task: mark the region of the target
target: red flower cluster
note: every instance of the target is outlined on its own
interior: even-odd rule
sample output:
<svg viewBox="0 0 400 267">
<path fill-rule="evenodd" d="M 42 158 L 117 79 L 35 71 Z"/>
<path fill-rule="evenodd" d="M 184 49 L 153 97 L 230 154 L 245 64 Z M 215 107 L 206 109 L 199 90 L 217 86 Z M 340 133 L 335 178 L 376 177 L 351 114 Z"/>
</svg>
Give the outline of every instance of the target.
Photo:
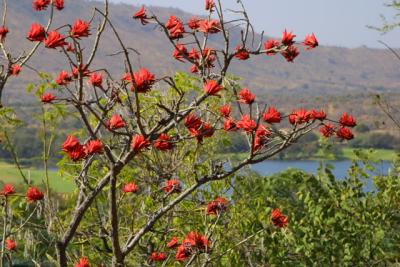
<svg viewBox="0 0 400 267">
<path fill-rule="evenodd" d="M 205 94 L 215 96 L 219 96 L 218 94 L 223 88 L 217 81 L 213 80 L 209 80 L 204 83 L 203 89 Z"/>
<path fill-rule="evenodd" d="M 87 37 L 90 35 L 89 28 L 89 23 L 84 21 L 80 19 L 79 19 L 75 21 L 75 22 L 72 26 L 70 34 L 73 38 L 81 39 L 79 38 L 83 37 Z"/>
<path fill-rule="evenodd" d="M 19 72 L 20 74 L 22 68 L 21 66 L 17 64 L 13 64 L 12 66 L 11 64 L 11 67 L 9 71 L 9 74 L 15 76 L 19 75 Z"/>
<path fill-rule="evenodd" d="M 144 149 L 148 148 L 151 144 L 143 135 L 136 135 L 132 137 L 131 146 L 131 147 L 135 152 L 139 152 Z"/>
<path fill-rule="evenodd" d="M 182 189 L 181 184 L 179 180 L 175 178 L 168 180 L 166 180 L 163 190 L 167 193 L 180 193 Z"/>
<path fill-rule="evenodd" d="M 134 13 L 133 18 L 135 19 L 139 19 L 141 21 L 142 25 L 146 25 L 148 23 L 147 18 L 148 20 L 146 13 L 146 11 L 143 5 L 138 11 Z"/>
<path fill-rule="evenodd" d="M 106 122 L 107 127 L 110 129 L 114 130 L 122 128 L 126 126 L 126 124 L 125 122 L 120 115 L 114 114 L 109 121 Z"/>
<path fill-rule="evenodd" d="M 42 103 L 51 103 L 54 99 L 55 101 L 55 96 L 49 92 L 48 93 L 44 93 L 40 98 Z"/>
<path fill-rule="evenodd" d="M 131 182 L 132 183 L 128 183 L 124 185 L 122 191 L 125 193 L 136 193 L 139 189 L 137 185 L 135 183 Z"/>
<path fill-rule="evenodd" d="M 288 223 L 288 218 L 282 214 L 280 209 L 279 208 L 277 209 L 272 209 L 271 215 L 271 219 L 273 223 L 276 227 L 283 228 L 287 227 Z"/>
<path fill-rule="evenodd" d="M 344 112 L 344 114 L 343 112 L 339 121 L 339 127 L 335 129 L 335 126 L 330 123 L 325 123 L 321 126 L 319 130 L 321 134 L 325 137 L 332 137 L 335 133 L 337 137 L 344 140 L 350 140 L 354 138 L 354 135 L 348 127 L 354 127 L 357 125 L 355 120 L 353 116 Z"/>
<path fill-rule="evenodd" d="M 237 45 L 236 50 L 235 57 L 240 60 L 246 60 L 250 58 L 250 53 L 248 49 L 244 48 L 240 45 Z"/>
<path fill-rule="evenodd" d="M 33 9 L 36 11 L 46 10 L 51 1 L 52 0 L 34 0 L 32 3 Z"/>
<path fill-rule="evenodd" d="M 134 91 L 136 87 L 138 93 L 145 93 L 149 91 L 154 83 L 155 83 L 155 76 L 146 69 L 142 67 L 139 71 L 132 74 L 129 73 L 125 73 L 122 78 L 122 80 L 128 82 L 132 82 L 132 75 L 134 80 L 134 86 L 133 84 L 130 91 Z"/>
<path fill-rule="evenodd" d="M 43 193 L 39 191 L 37 187 L 29 187 L 26 193 L 26 198 L 29 203 L 36 202 L 34 201 L 42 200 L 44 198 L 44 194 Z"/>
<path fill-rule="evenodd" d="M 15 251 L 17 247 L 16 242 L 14 240 L 10 239 L 6 239 L 5 242 L 5 249 L 9 251 Z"/>
<path fill-rule="evenodd" d="M 58 75 L 55 81 L 56 84 L 62 86 L 64 85 L 65 86 L 69 84 L 72 80 L 72 76 L 66 71 L 61 71 Z"/>
<path fill-rule="evenodd" d="M 164 253 L 160 252 L 161 253 L 153 252 L 150 257 L 150 260 L 155 261 L 164 261 L 166 259 L 166 255 Z"/>
<path fill-rule="evenodd" d="M 62 150 L 67 153 L 71 160 L 76 161 L 78 161 L 84 159 L 89 155 L 98 154 L 103 152 L 103 147 L 104 147 L 101 141 L 99 140 L 89 140 L 86 144 L 82 145 L 79 142 L 74 136 L 69 135 L 65 141 L 62 146 Z"/>
<path fill-rule="evenodd" d="M 161 151 L 165 151 L 170 150 L 173 148 L 173 144 L 170 142 L 170 138 L 167 134 L 163 133 L 162 133 L 154 143 L 154 148 L 155 148 Z"/>
<path fill-rule="evenodd" d="M 281 121 L 281 116 L 280 112 L 277 111 L 275 107 L 269 107 L 267 111 L 264 113 L 263 114 L 263 120 L 268 123 L 272 124 L 273 123 L 280 123 Z"/>
<path fill-rule="evenodd" d="M 31 41 L 37 41 L 41 42 L 45 40 L 46 36 L 46 34 L 45 30 L 43 26 L 37 23 L 32 23 L 29 31 L 27 35 L 27 39 Z"/>
<path fill-rule="evenodd" d="M 58 47 L 62 47 L 65 45 L 67 45 L 67 42 L 65 42 L 65 36 L 56 31 L 50 31 L 52 32 L 48 32 L 47 37 L 44 41 L 45 47 L 49 48 L 54 49 Z"/>
<path fill-rule="evenodd" d="M 221 197 L 218 197 L 212 201 L 208 203 L 206 211 L 208 215 L 217 215 L 225 211 L 227 207 L 228 203 L 228 202 L 225 198 Z"/>
<path fill-rule="evenodd" d="M 255 101 L 255 97 L 256 98 L 254 94 L 252 94 L 248 88 L 243 88 L 239 93 L 239 102 L 246 104 L 251 104 Z"/>
<path fill-rule="evenodd" d="M 208 240 L 206 236 L 200 234 L 195 232 L 189 232 L 183 240 L 181 244 L 176 243 L 173 247 L 177 247 L 177 252 L 175 257 L 177 261 L 183 261 L 189 258 L 193 253 L 200 252 L 208 252 L 210 248 L 209 240 Z"/>
<path fill-rule="evenodd" d="M 198 117 L 194 114 L 192 113 L 188 115 L 184 118 L 184 123 L 188 130 L 191 136 L 196 138 L 198 142 L 202 143 L 203 139 L 203 138 L 207 138 L 211 137 L 214 133 L 214 128 L 212 128 L 210 124 L 206 122 L 204 122 Z"/>
<path fill-rule="evenodd" d="M 205 3 L 205 9 L 210 11 L 211 13 L 213 10 L 213 9 L 215 6 L 214 0 L 206 0 Z"/>
<path fill-rule="evenodd" d="M 102 88 L 102 84 L 103 80 L 102 74 L 94 72 L 92 73 L 91 73 L 89 77 L 89 81 L 88 81 L 92 86 Z"/>
<path fill-rule="evenodd" d="M 81 257 L 78 263 L 75 264 L 74 267 L 90 267 L 90 264 L 87 258 L 85 257 Z"/>
<path fill-rule="evenodd" d="M 171 39 L 176 39 L 183 38 L 183 34 L 185 31 L 184 26 L 180 19 L 179 19 L 174 16 L 170 16 L 170 17 L 165 26 L 169 31 L 169 35 Z"/>
<path fill-rule="evenodd" d="M 0 26 L 0 42 L 4 42 L 5 39 L 9 31 L 7 27 L 4 26 Z"/>
<path fill-rule="evenodd" d="M 6 197 L 15 193 L 15 189 L 14 189 L 13 185 L 9 184 L 4 184 L 3 188 L 0 192 L 0 195 L 6 196 Z"/>
</svg>

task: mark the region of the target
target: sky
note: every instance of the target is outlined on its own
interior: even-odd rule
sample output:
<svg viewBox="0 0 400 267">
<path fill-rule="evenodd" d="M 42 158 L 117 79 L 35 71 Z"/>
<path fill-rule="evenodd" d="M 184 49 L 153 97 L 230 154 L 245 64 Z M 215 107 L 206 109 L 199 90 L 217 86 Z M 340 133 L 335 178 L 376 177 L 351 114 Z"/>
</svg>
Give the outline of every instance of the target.
<svg viewBox="0 0 400 267">
<path fill-rule="evenodd" d="M 314 32 L 322 45 L 330 45 L 348 47 L 352 48 L 356 47 L 365 46 L 377 48 L 384 48 L 382 44 L 377 41 L 380 40 L 395 48 L 400 48 L 400 29 L 395 30 L 384 35 L 374 30 L 367 28 L 367 25 L 376 26 L 382 26 L 381 14 L 391 20 L 395 14 L 393 10 L 384 6 L 385 0 L 277 0 L 243 0 L 256 31 L 260 32 L 264 30 L 267 36 L 272 36 L 279 37 L 285 28 L 292 31 L 302 37 L 309 33 Z M 110 0 L 113 2 L 123 2 L 138 5 L 143 4 L 148 5 L 172 7 L 177 7 L 183 10 L 196 14 L 205 14 L 204 7 L 204 0 Z M 235 0 L 222 0 L 224 8 L 230 9 L 234 9 L 237 5 Z"/>
</svg>

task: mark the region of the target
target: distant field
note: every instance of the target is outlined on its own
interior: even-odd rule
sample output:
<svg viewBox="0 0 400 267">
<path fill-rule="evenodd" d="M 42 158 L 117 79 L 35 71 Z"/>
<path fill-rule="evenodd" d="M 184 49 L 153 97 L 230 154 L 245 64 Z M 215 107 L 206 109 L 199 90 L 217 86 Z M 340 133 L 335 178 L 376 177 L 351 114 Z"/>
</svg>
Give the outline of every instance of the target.
<svg viewBox="0 0 400 267">
<path fill-rule="evenodd" d="M 371 156 L 373 160 L 380 160 L 391 161 L 397 157 L 398 152 L 394 151 L 395 150 L 381 149 L 373 149 Z M 344 158 L 349 159 L 356 159 L 356 156 L 354 152 L 355 149 L 353 148 L 345 148 L 342 150 L 343 156 Z M 361 149 L 367 151 L 370 149 Z"/>
<path fill-rule="evenodd" d="M 24 182 L 17 168 L 13 165 L 4 162 L 0 162 L 0 181 L 7 183 L 18 184 Z M 62 193 L 67 193 L 73 191 L 74 185 L 72 181 L 68 181 L 62 178 L 54 171 L 49 171 L 49 180 L 51 188 L 56 191 Z M 29 169 L 24 169 L 24 174 L 32 180 L 35 185 L 43 185 L 43 179 L 45 178 L 44 171 L 32 168 L 27 168 Z"/>
</svg>

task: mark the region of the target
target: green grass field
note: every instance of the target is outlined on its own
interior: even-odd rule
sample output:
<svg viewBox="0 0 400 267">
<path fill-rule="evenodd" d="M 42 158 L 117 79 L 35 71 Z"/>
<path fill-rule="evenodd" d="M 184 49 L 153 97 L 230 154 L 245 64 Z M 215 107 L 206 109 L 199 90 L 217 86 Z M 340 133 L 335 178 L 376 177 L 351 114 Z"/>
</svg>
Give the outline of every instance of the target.
<svg viewBox="0 0 400 267">
<path fill-rule="evenodd" d="M 373 149 L 373 151 L 371 154 L 371 158 L 374 160 L 381 160 L 390 161 L 394 160 L 397 156 L 398 152 L 394 151 L 395 150 L 379 149 Z M 342 150 L 343 156 L 344 158 L 352 160 L 357 158 L 356 154 L 354 152 L 355 148 L 345 148 Z M 369 150 L 369 149 L 361 149 L 361 151 L 366 152 L 370 151 Z"/>
<path fill-rule="evenodd" d="M 14 165 L 2 162 L 0 162 L 0 181 L 6 183 L 19 184 L 24 182 L 18 170 Z M 74 188 L 74 184 L 73 181 L 68 181 L 58 175 L 57 172 L 49 171 L 49 177 L 50 187 L 57 192 L 64 193 L 72 192 Z M 23 170 L 26 176 L 30 178 L 34 185 L 42 185 L 45 178 L 44 171 L 32 168 L 28 168 Z"/>
</svg>

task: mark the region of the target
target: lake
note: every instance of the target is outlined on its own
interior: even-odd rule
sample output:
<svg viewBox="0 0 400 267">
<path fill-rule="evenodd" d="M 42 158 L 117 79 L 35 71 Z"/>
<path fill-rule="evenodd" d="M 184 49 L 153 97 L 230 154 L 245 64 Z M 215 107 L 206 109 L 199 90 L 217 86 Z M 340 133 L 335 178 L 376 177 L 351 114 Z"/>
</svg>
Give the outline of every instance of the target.
<svg viewBox="0 0 400 267">
<path fill-rule="evenodd" d="M 292 168 L 303 170 L 309 173 L 316 174 L 319 166 L 319 161 L 309 160 L 297 160 L 293 161 L 289 160 L 269 160 L 264 162 L 253 165 L 252 169 L 262 175 L 270 175 L 287 170 L 287 169 Z M 352 164 L 352 161 L 348 160 L 344 160 L 340 161 L 324 161 L 323 160 L 324 164 L 331 163 L 334 167 L 333 173 L 336 178 L 342 179 L 346 177 L 347 171 Z M 388 161 L 382 161 L 375 164 L 376 169 L 373 174 L 387 174 L 388 170 L 391 166 L 391 163 Z"/>
</svg>

